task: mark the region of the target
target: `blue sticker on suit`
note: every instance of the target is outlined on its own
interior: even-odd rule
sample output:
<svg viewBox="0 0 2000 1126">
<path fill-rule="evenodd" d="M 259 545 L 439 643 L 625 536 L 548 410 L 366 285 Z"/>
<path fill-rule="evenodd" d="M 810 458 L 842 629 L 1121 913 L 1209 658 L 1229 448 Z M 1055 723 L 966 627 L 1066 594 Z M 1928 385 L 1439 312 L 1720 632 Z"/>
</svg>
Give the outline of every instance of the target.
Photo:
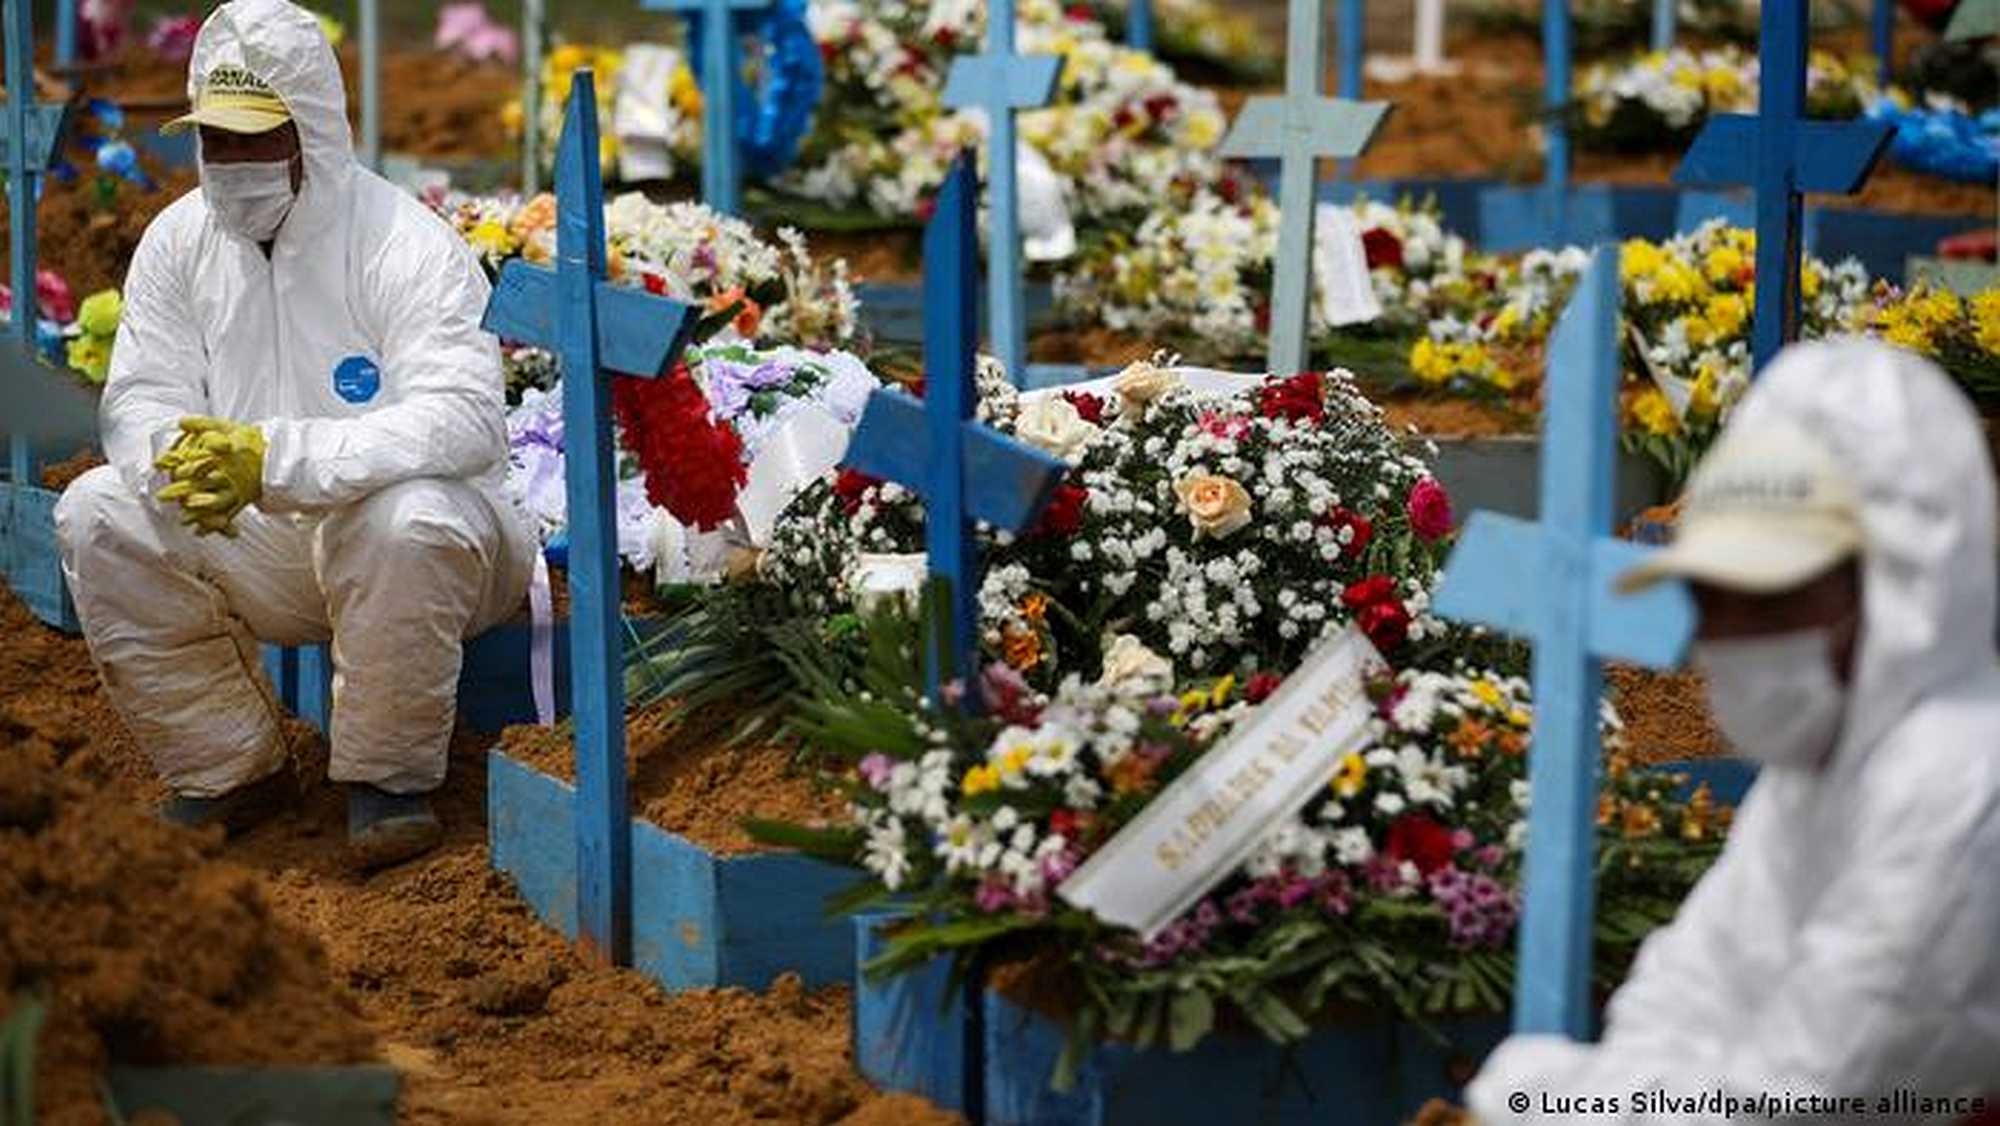
<svg viewBox="0 0 2000 1126">
<path fill-rule="evenodd" d="M 370 402 L 380 390 L 380 371 L 375 362 L 365 356 L 353 355 L 342 360 L 334 369 L 333 385 L 336 392 L 344 401 L 357 404 Z"/>
</svg>

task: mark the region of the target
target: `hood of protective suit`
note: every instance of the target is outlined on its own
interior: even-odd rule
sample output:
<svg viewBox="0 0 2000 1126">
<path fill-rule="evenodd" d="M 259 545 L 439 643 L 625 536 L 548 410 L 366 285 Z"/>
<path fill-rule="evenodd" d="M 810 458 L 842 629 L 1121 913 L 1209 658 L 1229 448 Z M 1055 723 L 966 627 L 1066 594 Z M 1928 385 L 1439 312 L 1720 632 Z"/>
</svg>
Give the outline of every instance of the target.
<svg viewBox="0 0 2000 1126">
<path fill-rule="evenodd" d="M 300 135 L 305 170 L 300 195 L 279 236 L 296 238 L 324 229 L 326 217 L 340 210 L 352 189 L 357 166 L 346 108 L 346 93 L 338 62 L 315 16 L 287 0 L 233 0 L 218 7 L 201 26 L 190 61 L 188 91 L 191 102 L 206 75 L 218 65 L 240 66 L 264 80 L 287 107 Z"/>
<path fill-rule="evenodd" d="M 1996 608 L 1995 493 L 1988 450 L 1973 413 L 1955 384 L 1934 365 L 1911 353 L 1858 337 L 1795 346 L 1781 354 L 1759 379 L 1738 409 L 1734 425 L 1750 426 L 1765 418 L 1788 419 L 1823 441 L 1845 469 L 1861 498 L 1863 598 L 1859 651 L 1849 694 L 1849 710 L 1834 762 L 1843 771 L 1857 767 L 1919 700 L 1994 665 Z"/>
</svg>

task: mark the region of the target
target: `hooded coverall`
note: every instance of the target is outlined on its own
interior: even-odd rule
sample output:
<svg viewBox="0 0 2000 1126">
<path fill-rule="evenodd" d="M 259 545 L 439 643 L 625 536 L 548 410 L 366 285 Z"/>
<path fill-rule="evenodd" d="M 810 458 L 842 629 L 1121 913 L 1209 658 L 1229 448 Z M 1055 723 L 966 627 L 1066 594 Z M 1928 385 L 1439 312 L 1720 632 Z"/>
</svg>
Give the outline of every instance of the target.
<svg viewBox="0 0 2000 1126">
<path fill-rule="evenodd" d="M 414 198 L 356 164 L 338 64 L 313 15 L 282 0 L 235 0 L 216 9 L 201 29 L 190 64 L 190 97 L 209 68 L 232 63 L 260 76 L 287 105 L 302 141 L 303 187 L 268 252 L 217 224 L 199 189 L 176 201 L 149 225 L 131 265 L 99 423 L 109 464 L 76 480 L 55 511 L 63 564 L 87 641 L 117 708 L 170 787 L 184 796 L 215 796 L 268 774 L 282 763 L 278 712 L 255 644 L 332 642 L 334 670 L 330 777 L 404 793 L 431 790 L 443 780 L 464 639 L 506 618 L 521 604 L 535 551 L 524 521 L 504 493 L 506 443 L 502 370 L 496 342 L 479 328 L 490 287 L 462 240 Z M 267 439 L 259 502 L 236 517 L 237 537 L 195 536 L 154 493 L 165 482 L 150 466 L 186 415 L 210 415 L 256 424 Z"/>
<path fill-rule="evenodd" d="M 1961 392 L 1927 360 L 1877 343 L 1849 340 L 1798 346 L 1781 353 L 1740 405 L 1736 426 L 1784 418 L 1820 438 L 1850 474 L 1862 502 L 1862 618 L 1843 731 L 1822 768 L 1765 766 L 1744 802 L 1722 855 L 1669 924 L 1644 943 L 1629 979 L 1610 1001 L 1603 1042 L 1592 1046 L 1546 1036 L 1519 1036 L 1501 1045 L 1467 1093 L 1481 1123 L 1953 1122 L 1971 1117 L 1951 1107 L 1927 1114 L 1905 1096 L 1968 1099 L 2000 1093 L 2000 663 L 1993 643 L 1996 608 L 1995 483 L 1986 445 Z M 1865 1113 L 1736 1115 L 1660 1102 L 1655 1091 L 1686 1100 L 1710 1091 L 1745 1100 L 1759 1095 L 1865 1099 Z"/>
</svg>

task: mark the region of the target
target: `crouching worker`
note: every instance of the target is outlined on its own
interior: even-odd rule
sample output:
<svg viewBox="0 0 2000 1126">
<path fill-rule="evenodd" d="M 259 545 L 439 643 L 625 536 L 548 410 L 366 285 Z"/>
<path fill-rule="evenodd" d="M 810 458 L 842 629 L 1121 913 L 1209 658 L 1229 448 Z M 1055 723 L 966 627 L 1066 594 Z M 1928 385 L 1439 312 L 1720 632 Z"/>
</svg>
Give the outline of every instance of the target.
<svg viewBox="0 0 2000 1126">
<path fill-rule="evenodd" d="M 399 862 L 435 847 L 442 830 L 426 796 L 444 780 L 464 639 L 507 617 L 521 602 L 534 555 L 527 529 L 502 491 L 506 447 L 502 374 L 496 343 L 479 328 L 489 289 L 479 267 L 452 231 L 416 200 L 356 164 L 338 63 L 314 16 L 284 0 L 234 0 L 217 8 L 200 30 L 189 71 L 193 111 L 167 128 L 199 128 L 200 186 L 153 221 L 132 259 L 100 420 L 107 465 L 74 482 L 55 513 L 64 566 L 86 637 L 113 702 L 174 793 L 163 814 L 173 822 L 242 830 L 288 805 L 292 794 L 274 697 L 261 671 L 258 643 L 333 643 L 331 779 L 347 784 L 350 850 L 363 867 Z"/>
<path fill-rule="evenodd" d="M 1601 1044 L 1525 1035 L 1502 1045 L 1468 1092 L 1480 1122 L 1966 1122 L 2000 1100 L 2000 747 L 2000 660 L 1996 660 L 1995 480 L 1978 422 L 1957 387 L 1925 359 L 1875 343 L 1846 340 L 1791 347 L 1770 364 L 1692 479 L 1676 542 L 1623 581 L 1632 590 L 1673 576 L 1690 582 L 1701 616 L 1692 661 L 1706 677 L 1713 718 L 1736 751 L 1761 765 L 1721 856 L 1668 925 L 1643 944 L 1627 983 L 1610 1000 Z M 1732 1116 L 1692 1101 L 1702 1096 L 1778 1100 Z"/>
</svg>

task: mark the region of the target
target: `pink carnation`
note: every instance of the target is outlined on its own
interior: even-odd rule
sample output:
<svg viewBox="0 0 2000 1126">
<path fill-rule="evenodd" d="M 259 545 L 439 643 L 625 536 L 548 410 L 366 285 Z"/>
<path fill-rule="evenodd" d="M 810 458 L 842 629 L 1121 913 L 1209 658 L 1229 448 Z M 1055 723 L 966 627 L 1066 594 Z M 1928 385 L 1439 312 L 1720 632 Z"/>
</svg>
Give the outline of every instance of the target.
<svg viewBox="0 0 2000 1126">
<path fill-rule="evenodd" d="M 1435 478 L 1425 477 L 1411 489 L 1407 503 L 1408 516 L 1413 529 L 1422 539 L 1433 540 L 1442 538 L 1452 530 L 1453 514 L 1448 492 Z"/>
</svg>

